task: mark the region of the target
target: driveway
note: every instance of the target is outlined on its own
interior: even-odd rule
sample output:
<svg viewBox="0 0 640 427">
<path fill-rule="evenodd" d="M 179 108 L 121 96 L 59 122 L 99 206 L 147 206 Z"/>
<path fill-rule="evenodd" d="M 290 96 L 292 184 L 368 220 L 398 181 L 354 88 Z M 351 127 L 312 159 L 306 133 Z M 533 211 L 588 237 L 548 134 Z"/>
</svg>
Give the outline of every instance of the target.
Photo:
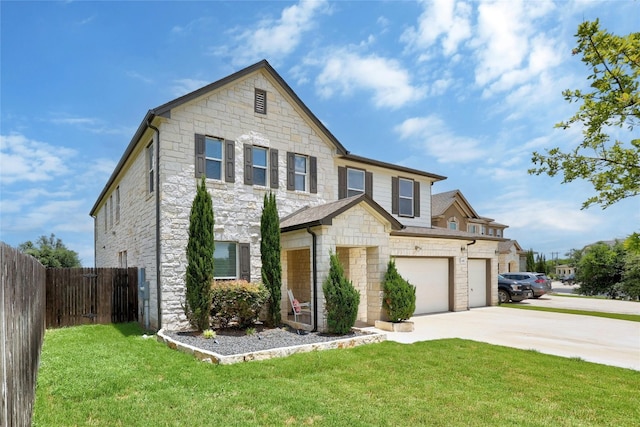
<svg viewBox="0 0 640 427">
<path fill-rule="evenodd" d="M 397 333 L 387 332 L 387 339 L 403 343 L 448 338 L 460 338 L 523 349 L 533 349 L 542 353 L 568 357 L 577 357 L 590 362 L 632 369 L 640 371 L 640 322 L 635 322 L 587 316 L 516 309 L 503 307 L 484 307 L 461 312 L 452 312 L 414 317 L 415 331 L 410 333 Z M 565 300 L 571 300 L 564 303 L 572 306 L 580 298 L 563 297 L 550 295 L 536 300 L 526 300 L 525 303 L 532 302 L 536 305 L 553 304 L 557 307 Z M 616 302 L 625 307 L 630 304 L 634 314 L 640 314 L 640 303 L 602 300 L 593 301 L 604 301 L 606 307 Z M 604 311 L 615 310 L 611 308 L 605 310 L 596 304 L 591 310 Z"/>
</svg>

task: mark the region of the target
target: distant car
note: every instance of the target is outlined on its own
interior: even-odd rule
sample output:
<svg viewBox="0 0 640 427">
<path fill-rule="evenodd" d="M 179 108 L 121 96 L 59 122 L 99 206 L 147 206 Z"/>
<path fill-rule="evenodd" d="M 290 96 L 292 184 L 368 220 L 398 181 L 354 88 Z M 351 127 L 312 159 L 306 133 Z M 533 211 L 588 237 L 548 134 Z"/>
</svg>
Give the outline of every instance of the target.
<svg viewBox="0 0 640 427">
<path fill-rule="evenodd" d="M 570 285 L 572 285 L 575 281 L 575 274 L 570 274 L 568 275 L 563 277 L 562 279 L 562 283 L 566 283 Z"/>
<path fill-rule="evenodd" d="M 511 272 L 502 274 L 505 278 L 529 284 L 533 292 L 533 298 L 538 298 L 546 294 L 551 291 L 550 280 L 543 273 L 523 272 Z"/>
<path fill-rule="evenodd" d="M 529 298 L 533 297 L 533 292 L 531 287 L 529 284 L 523 283 L 503 277 L 502 275 L 498 275 L 498 298 L 500 304 L 505 303 L 510 301 L 515 302 L 519 302 Z"/>
</svg>

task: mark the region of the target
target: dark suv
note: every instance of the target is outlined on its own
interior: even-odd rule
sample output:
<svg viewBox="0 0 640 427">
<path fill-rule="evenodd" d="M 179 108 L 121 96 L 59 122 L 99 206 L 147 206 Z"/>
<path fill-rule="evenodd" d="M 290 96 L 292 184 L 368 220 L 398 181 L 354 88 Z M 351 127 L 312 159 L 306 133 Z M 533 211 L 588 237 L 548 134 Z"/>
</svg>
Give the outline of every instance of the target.
<svg viewBox="0 0 640 427">
<path fill-rule="evenodd" d="M 533 298 L 537 298 L 550 292 L 551 290 L 550 280 L 542 273 L 524 272 L 511 272 L 507 273 L 502 273 L 503 276 L 508 279 L 515 280 L 522 283 L 527 283 L 531 286 L 533 293 Z"/>
<path fill-rule="evenodd" d="M 498 275 L 498 298 L 500 304 L 505 303 L 510 301 L 517 302 L 533 297 L 533 292 L 531 286 L 528 284 L 505 278 L 502 275 Z"/>
</svg>

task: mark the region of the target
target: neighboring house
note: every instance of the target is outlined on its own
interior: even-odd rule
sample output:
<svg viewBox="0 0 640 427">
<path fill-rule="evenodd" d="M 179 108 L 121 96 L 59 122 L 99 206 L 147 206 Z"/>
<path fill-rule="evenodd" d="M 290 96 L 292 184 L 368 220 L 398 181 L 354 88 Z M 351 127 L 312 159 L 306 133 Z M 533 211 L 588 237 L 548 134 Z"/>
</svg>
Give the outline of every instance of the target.
<svg viewBox="0 0 640 427">
<path fill-rule="evenodd" d="M 471 205 L 459 190 L 454 190 L 432 195 L 432 226 L 455 230 L 462 230 L 470 233 L 494 237 L 505 238 L 504 231 L 509 226 L 495 222 L 493 219 L 478 215 Z M 526 253 L 515 240 L 504 240 L 499 243 L 498 250 L 498 273 L 520 271 L 525 271 L 526 261 Z"/>
<path fill-rule="evenodd" d="M 498 252 L 499 250 L 499 264 L 498 271 L 499 273 L 510 272 L 517 272 L 526 271 L 526 261 L 527 251 L 523 250 L 516 240 L 507 240 L 499 243 Z"/>
<path fill-rule="evenodd" d="M 498 237 L 432 226 L 431 187 L 444 176 L 352 155 L 311 112 L 267 61 L 262 61 L 147 112 L 92 209 L 95 225 L 95 258 L 97 267 L 128 265 L 144 269 L 147 285 L 142 295 L 143 322 L 154 329 L 186 326 L 183 308 L 185 289 L 186 253 L 190 210 L 200 178 L 204 175 L 212 198 L 215 218 L 215 278 L 220 279 L 243 278 L 249 280 L 261 279 L 260 222 L 265 193 L 274 192 L 281 221 L 282 296 L 283 320 L 290 308 L 286 289 L 292 289 L 297 299 L 312 301 L 313 314 L 306 328 L 326 329 L 322 284 L 328 274 L 330 253 L 337 253 L 350 280 L 361 293 L 358 321 L 369 324 L 384 317 L 381 285 L 390 257 L 395 258 L 399 272 L 417 287 L 416 314 L 460 310 L 497 304 Z"/>
<path fill-rule="evenodd" d="M 565 277 L 571 275 L 575 275 L 576 271 L 576 267 L 565 264 L 561 264 L 563 265 L 557 265 L 555 268 L 555 274 L 560 277 Z"/>
</svg>

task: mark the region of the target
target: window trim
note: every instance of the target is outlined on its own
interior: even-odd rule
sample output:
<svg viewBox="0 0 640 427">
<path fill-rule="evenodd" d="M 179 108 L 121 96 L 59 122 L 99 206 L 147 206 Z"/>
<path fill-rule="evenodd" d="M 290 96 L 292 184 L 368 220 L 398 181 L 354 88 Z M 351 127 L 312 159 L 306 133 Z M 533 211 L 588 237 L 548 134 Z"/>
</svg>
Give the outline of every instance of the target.
<svg viewBox="0 0 640 427">
<path fill-rule="evenodd" d="M 120 196 L 120 186 L 117 186 L 115 192 L 116 197 L 115 216 L 115 223 L 119 225 L 120 219 L 120 207 L 121 203 Z"/>
<path fill-rule="evenodd" d="M 415 202 L 414 204 L 415 191 L 414 187 L 416 182 L 412 179 L 399 177 L 398 186 L 398 216 L 403 217 L 408 217 L 410 218 L 415 217 Z M 411 183 L 411 196 L 402 195 L 401 189 L 402 185 L 402 181 Z M 402 203 L 399 203 L 403 200 L 410 200 L 411 212 L 409 213 L 402 213 Z"/>
<path fill-rule="evenodd" d="M 447 229 L 457 231 L 459 230 L 459 223 L 458 219 L 454 216 L 455 217 L 450 217 L 447 221 Z M 451 226 L 452 224 L 456 226 L 453 229 Z"/>
<path fill-rule="evenodd" d="M 148 179 L 147 186 L 147 190 L 148 194 L 154 193 L 155 189 L 155 183 L 154 179 L 155 175 L 155 153 L 154 142 L 152 141 L 146 146 L 147 170 L 147 175 Z"/>
<path fill-rule="evenodd" d="M 204 156 L 204 173 L 207 179 L 211 179 L 219 181 L 222 181 L 225 174 L 224 166 L 225 150 L 225 144 L 224 139 L 205 135 L 204 138 L 205 147 Z M 207 156 L 207 145 L 210 141 L 212 143 L 216 142 L 220 144 L 220 156 L 219 158 Z M 211 177 L 207 175 L 207 163 L 210 161 L 219 163 L 220 167 L 220 173 L 219 177 Z"/>
<path fill-rule="evenodd" d="M 366 193 L 366 170 L 352 167 L 346 167 L 346 197 L 349 197 Z M 363 174 L 362 175 L 362 189 L 357 188 L 353 187 L 350 187 L 350 181 L 349 177 L 351 171 Z M 350 192 L 358 192 L 354 194 L 350 194 Z"/>
<path fill-rule="evenodd" d="M 269 171 L 270 158 L 269 150 L 267 147 L 252 145 L 252 185 L 255 185 L 264 187 L 268 187 L 270 182 Z M 256 165 L 256 158 L 255 154 L 257 151 L 264 152 L 264 157 L 265 165 Z M 264 183 L 256 183 L 256 170 L 262 170 L 264 174 Z"/>
<path fill-rule="evenodd" d="M 308 187 L 309 165 L 309 156 L 294 153 L 293 170 L 294 174 L 293 185 L 293 191 L 299 191 L 306 192 Z M 304 172 L 300 172 L 297 167 L 298 164 L 297 159 L 301 159 L 304 160 Z M 303 188 L 297 188 L 297 178 L 302 175 L 303 183 Z"/>
</svg>

